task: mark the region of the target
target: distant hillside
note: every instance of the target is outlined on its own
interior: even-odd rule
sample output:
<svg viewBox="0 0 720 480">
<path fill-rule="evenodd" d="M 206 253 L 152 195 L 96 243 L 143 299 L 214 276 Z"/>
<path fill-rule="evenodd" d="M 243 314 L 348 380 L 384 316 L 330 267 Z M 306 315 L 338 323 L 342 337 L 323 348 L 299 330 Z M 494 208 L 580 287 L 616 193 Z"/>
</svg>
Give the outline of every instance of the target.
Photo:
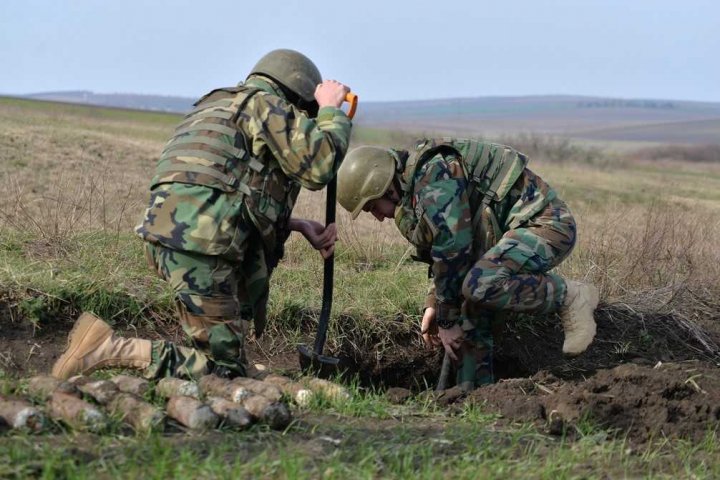
<svg viewBox="0 0 720 480">
<path fill-rule="evenodd" d="M 409 102 L 365 103 L 358 114 L 357 124 L 411 131 L 463 134 L 477 136 L 522 133 L 541 133 L 580 139 L 599 140 L 617 140 L 639 142 L 720 143 L 720 103 L 641 99 L 620 99 L 574 96 L 530 96 L 526 97 L 487 97 Z"/>
<path fill-rule="evenodd" d="M 430 133 L 447 133 L 477 136 L 493 136 L 521 133 L 548 134 L 570 138 L 605 141 L 705 144 L 720 144 L 720 103 L 679 101 L 658 99 L 621 99 L 580 96 L 485 97 L 393 102 L 361 102 L 361 106 L 358 110 L 356 124 L 368 127 Z M 24 96 L 30 98 L 75 103 L 181 113 L 189 111 L 195 99 L 169 96 L 122 94 L 98 94 L 87 91 L 37 93 Z"/>
<path fill-rule="evenodd" d="M 23 96 L 25 98 L 102 106 L 169 112 L 185 112 L 189 110 L 196 99 L 174 96 L 145 95 L 116 93 L 110 94 L 100 94 L 89 91 L 64 91 L 60 92 L 47 92 L 31 94 Z"/>
</svg>

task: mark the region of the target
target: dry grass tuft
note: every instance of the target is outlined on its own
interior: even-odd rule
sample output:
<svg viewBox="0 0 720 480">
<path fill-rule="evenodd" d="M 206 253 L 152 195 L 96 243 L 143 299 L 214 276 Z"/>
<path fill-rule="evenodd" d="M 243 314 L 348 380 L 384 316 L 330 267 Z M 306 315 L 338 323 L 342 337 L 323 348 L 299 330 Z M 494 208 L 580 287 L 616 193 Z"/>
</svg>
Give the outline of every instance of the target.
<svg viewBox="0 0 720 480">
<path fill-rule="evenodd" d="M 637 150 L 630 155 L 633 160 L 652 161 L 677 161 L 699 163 L 720 163 L 720 145 L 668 145 L 664 146 L 650 147 Z"/>
</svg>

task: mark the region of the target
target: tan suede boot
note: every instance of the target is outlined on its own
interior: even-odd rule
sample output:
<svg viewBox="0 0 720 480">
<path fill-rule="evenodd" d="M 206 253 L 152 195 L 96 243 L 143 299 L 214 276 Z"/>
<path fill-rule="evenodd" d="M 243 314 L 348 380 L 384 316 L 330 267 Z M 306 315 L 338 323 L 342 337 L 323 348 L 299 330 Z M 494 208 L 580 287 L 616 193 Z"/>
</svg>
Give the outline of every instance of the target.
<svg viewBox="0 0 720 480">
<path fill-rule="evenodd" d="M 574 356 L 584 352 L 592 342 L 596 332 L 596 324 L 593 313 L 599 301 L 599 293 L 595 286 L 574 281 L 566 280 L 567 292 L 564 304 L 559 313 L 561 317 L 565 335 L 565 340 L 563 346 L 563 353 Z"/>
<path fill-rule="evenodd" d="M 89 313 L 83 313 L 76 322 L 69 336 L 68 347 L 53 366 L 52 375 L 60 379 L 66 379 L 78 374 L 87 374 L 99 368 L 115 366 L 120 367 L 145 368 L 149 366 L 151 361 L 151 341 L 142 339 L 116 337 L 111 327 L 101 319 Z"/>
</svg>

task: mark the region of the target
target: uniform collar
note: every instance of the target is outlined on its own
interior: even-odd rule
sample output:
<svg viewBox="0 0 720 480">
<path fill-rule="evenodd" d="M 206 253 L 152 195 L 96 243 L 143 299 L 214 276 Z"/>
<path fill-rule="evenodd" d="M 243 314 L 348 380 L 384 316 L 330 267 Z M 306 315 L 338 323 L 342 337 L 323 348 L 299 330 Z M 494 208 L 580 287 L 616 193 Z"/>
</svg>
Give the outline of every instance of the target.
<svg viewBox="0 0 720 480">
<path fill-rule="evenodd" d="M 410 184 L 413 180 L 405 178 L 405 171 L 407 167 L 407 163 L 409 158 L 409 152 L 405 150 L 390 149 L 389 151 L 395 162 L 396 169 L 395 174 L 395 178 L 399 181 L 402 192 L 400 192 L 402 196 L 410 190 Z"/>
<path fill-rule="evenodd" d="M 266 77 L 257 75 L 250 75 L 246 81 L 244 82 L 244 86 L 254 87 L 259 89 L 265 92 L 282 98 L 287 100 L 282 90 L 277 83 L 270 79 Z"/>
</svg>

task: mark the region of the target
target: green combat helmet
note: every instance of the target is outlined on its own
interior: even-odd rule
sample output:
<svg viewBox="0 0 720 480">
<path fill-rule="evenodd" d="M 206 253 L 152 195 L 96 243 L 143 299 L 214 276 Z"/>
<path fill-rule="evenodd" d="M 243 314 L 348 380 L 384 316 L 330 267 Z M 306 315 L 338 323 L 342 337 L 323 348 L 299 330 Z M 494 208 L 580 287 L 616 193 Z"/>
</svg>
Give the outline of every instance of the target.
<svg viewBox="0 0 720 480">
<path fill-rule="evenodd" d="M 380 147 L 362 146 L 349 151 L 337 173 L 337 199 L 341 206 L 351 213 L 354 220 L 369 201 L 382 197 L 390 186 L 395 173 L 395 159 L 388 150 Z"/>
<path fill-rule="evenodd" d="M 322 77 L 316 65 L 307 57 L 299 52 L 288 49 L 277 49 L 268 53 L 260 59 L 249 74 L 259 74 L 268 76 L 296 94 L 306 102 L 315 102 L 314 93 L 317 85 L 322 83 Z"/>
</svg>

